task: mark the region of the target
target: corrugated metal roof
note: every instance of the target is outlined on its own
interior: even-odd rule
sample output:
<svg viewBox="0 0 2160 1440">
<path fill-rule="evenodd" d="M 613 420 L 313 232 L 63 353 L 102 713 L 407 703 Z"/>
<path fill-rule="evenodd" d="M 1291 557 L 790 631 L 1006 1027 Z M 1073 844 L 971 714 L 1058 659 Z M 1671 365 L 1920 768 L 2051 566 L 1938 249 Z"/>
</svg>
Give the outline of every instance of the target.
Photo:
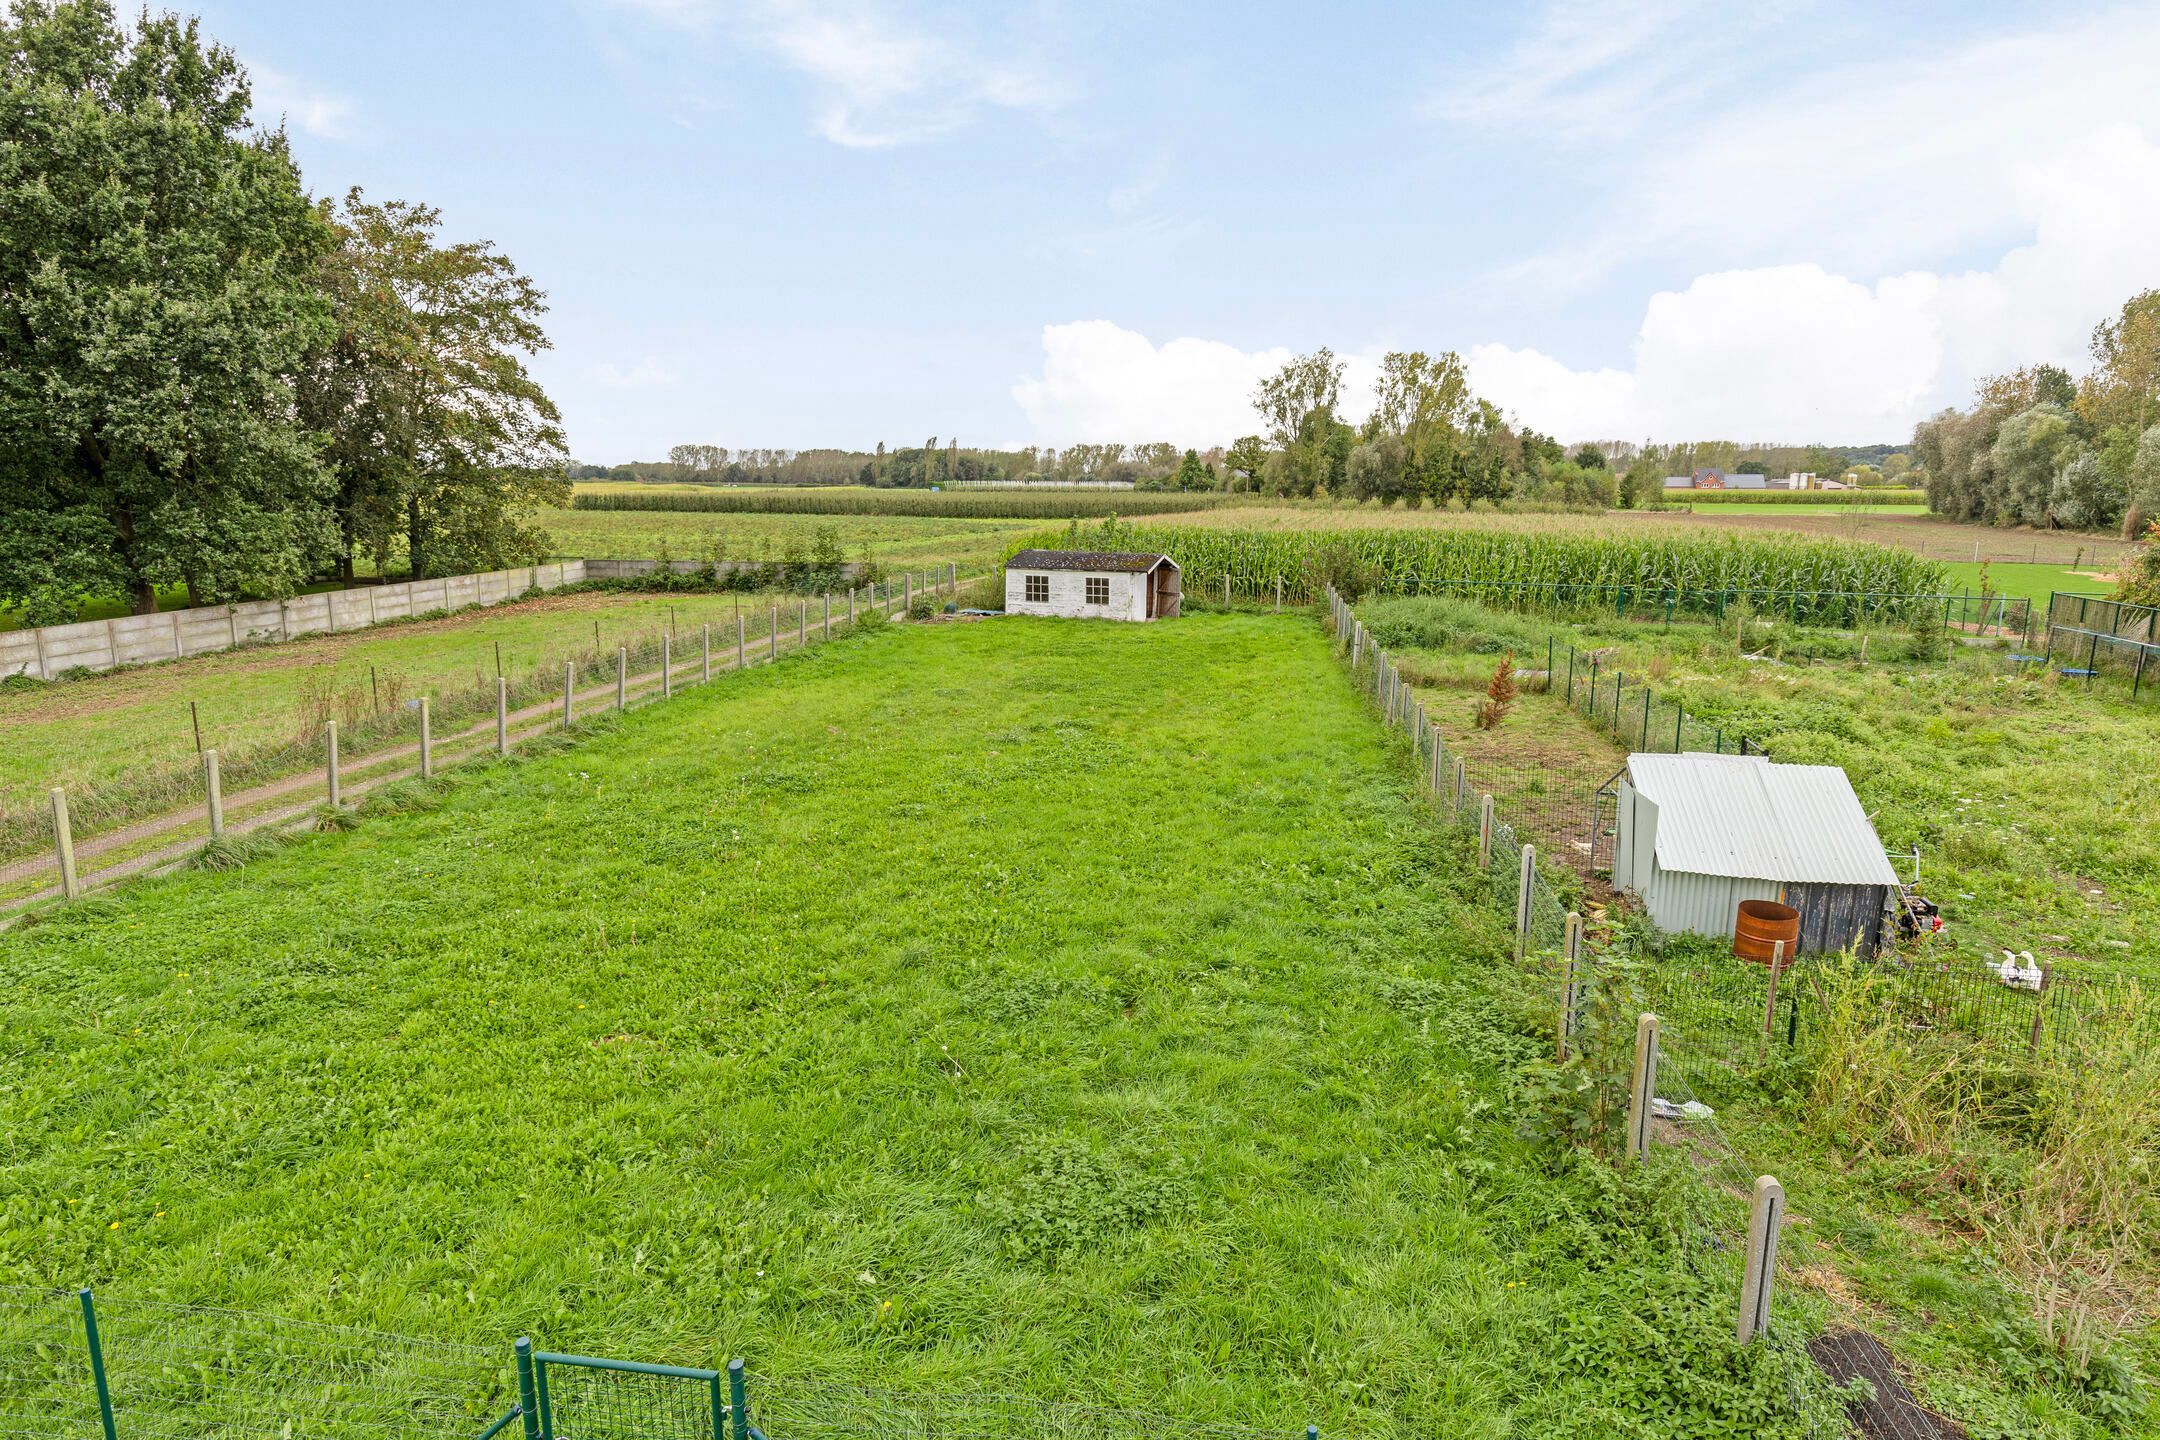
<svg viewBox="0 0 2160 1440">
<path fill-rule="evenodd" d="M 1070 570 L 1144 573 L 1166 562 L 1177 568 L 1167 556 L 1156 553 L 1085 551 L 1058 551 L 1039 549 L 1024 549 L 1014 554 L 1006 563 L 1007 569 L 1040 570 Z"/>
<path fill-rule="evenodd" d="M 1895 885 L 1897 876 L 1841 767 L 1777 764 L 1759 756 L 1639 753 L 1628 757 L 1630 783 L 1659 808 L 1655 858 L 1663 871 L 1802 882 L 1872 885 Z"/>
</svg>

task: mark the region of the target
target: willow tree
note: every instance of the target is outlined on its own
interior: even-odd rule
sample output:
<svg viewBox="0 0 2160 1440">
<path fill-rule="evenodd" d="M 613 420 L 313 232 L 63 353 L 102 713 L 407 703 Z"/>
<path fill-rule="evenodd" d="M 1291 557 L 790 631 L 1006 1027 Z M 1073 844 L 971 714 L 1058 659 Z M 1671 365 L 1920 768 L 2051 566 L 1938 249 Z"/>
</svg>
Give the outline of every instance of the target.
<svg viewBox="0 0 2160 1440">
<path fill-rule="evenodd" d="M 291 379 L 303 353 L 322 335 L 328 311 L 313 282 L 328 235 L 306 198 L 282 133 L 252 127 L 248 79 L 230 51 L 202 40 L 195 21 L 148 13 L 124 30 L 104 0 L 16 0 L 0 29 L 0 413 L 0 595 L 36 622 L 68 618 L 85 595 L 126 594 L 139 612 L 157 608 L 156 586 L 186 581 L 196 601 L 293 592 L 330 552 L 328 474 L 294 409 Z"/>
</svg>

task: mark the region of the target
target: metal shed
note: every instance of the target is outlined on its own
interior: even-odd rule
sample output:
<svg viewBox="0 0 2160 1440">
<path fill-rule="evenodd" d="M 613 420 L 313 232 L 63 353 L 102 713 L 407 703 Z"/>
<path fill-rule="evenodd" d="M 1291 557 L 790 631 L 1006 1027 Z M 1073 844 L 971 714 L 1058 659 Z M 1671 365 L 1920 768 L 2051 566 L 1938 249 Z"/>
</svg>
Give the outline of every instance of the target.
<svg viewBox="0 0 2160 1440">
<path fill-rule="evenodd" d="M 1881 942 L 1884 912 L 1898 878 L 1843 769 L 1833 766 L 1781 765 L 1759 755 L 1632 754 L 1619 781 L 1613 884 L 1637 895 L 1658 927 L 1669 933 L 1730 936 L 1741 900 L 1776 900 L 1800 911 L 1800 953 L 1856 948 L 1871 955 Z"/>
</svg>

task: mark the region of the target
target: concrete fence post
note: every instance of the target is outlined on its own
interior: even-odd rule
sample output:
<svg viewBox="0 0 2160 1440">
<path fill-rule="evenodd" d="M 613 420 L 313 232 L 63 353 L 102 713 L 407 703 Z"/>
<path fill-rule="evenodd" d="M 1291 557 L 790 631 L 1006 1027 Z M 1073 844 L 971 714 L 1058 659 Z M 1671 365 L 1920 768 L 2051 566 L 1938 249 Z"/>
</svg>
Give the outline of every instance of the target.
<svg viewBox="0 0 2160 1440">
<path fill-rule="evenodd" d="M 904 613 L 912 607 L 913 590 L 911 573 L 903 572 L 902 613 Z"/>
<path fill-rule="evenodd" d="M 224 831 L 224 820 L 219 752 L 214 747 L 204 751 L 203 759 L 208 830 L 212 840 L 221 837 Z"/>
<path fill-rule="evenodd" d="M 1563 952 L 1557 1044 L 1558 1059 L 1563 1062 L 1568 1058 L 1572 1038 L 1575 1032 L 1578 1003 L 1578 970 L 1583 934 L 1583 920 L 1579 913 L 1571 912 L 1567 915 Z"/>
<path fill-rule="evenodd" d="M 328 803 L 333 810 L 341 805 L 341 790 L 339 756 L 338 729 L 336 720 L 326 722 L 325 730 L 326 752 L 326 779 Z"/>
<path fill-rule="evenodd" d="M 778 620 L 778 611 L 777 606 L 772 606 L 769 613 L 768 659 L 776 659 L 777 655 Z"/>
<path fill-rule="evenodd" d="M 1526 957 L 1532 924 L 1536 874 L 1535 844 L 1525 843 L 1521 846 L 1516 921 L 1516 949 L 1518 962 Z"/>
<path fill-rule="evenodd" d="M 831 637 L 832 599 L 830 592 L 826 592 L 822 598 L 822 606 L 821 639 L 829 641 Z"/>
<path fill-rule="evenodd" d="M 1764 1174 L 1755 1180 L 1752 1191 L 1744 1273 L 1736 1335 L 1741 1344 L 1747 1344 L 1770 1330 L 1772 1290 L 1777 1250 L 1786 1203 L 1782 1185 L 1773 1177 Z"/>
<path fill-rule="evenodd" d="M 1482 872 L 1489 868 L 1495 816 L 1493 797 L 1488 793 L 1482 796 L 1479 815 L 1479 867 Z"/>
<path fill-rule="evenodd" d="M 1452 789 L 1453 807 L 1458 817 L 1467 800 L 1468 789 L 1465 762 L 1458 757 L 1454 769 L 1454 783 Z"/>
<path fill-rule="evenodd" d="M 799 600 L 798 623 L 798 649 L 807 647 L 807 599 Z"/>
<path fill-rule="evenodd" d="M 70 815 L 64 788 L 56 787 L 49 791 L 57 857 L 63 897 L 72 901 L 79 893 Z"/>
<path fill-rule="evenodd" d="M 617 661 L 616 709 L 620 712 L 626 709 L 627 695 L 627 646 L 619 646 Z"/>
<path fill-rule="evenodd" d="M 671 633 L 663 632 L 661 674 L 663 697 L 669 697 L 672 693 L 672 672 Z"/>
<path fill-rule="evenodd" d="M 701 683 L 708 683 L 711 678 L 711 659 L 710 624 L 705 622 L 701 627 Z"/>
<path fill-rule="evenodd" d="M 429 697 L 421 696 L 418 702 L 419 734 L 419 774 L 422 779 L 432 778 L 433 768 L 431 722 L 431 705 Z"/>
<path fill-rule="evenodd" d="M 739 672 L 746 667 L 746 643 L 745 624 L 742 616 L 738 612 L 737 619 L 738 643 L 737 668 Z"/>
<path fill-rule="evenodd" d="M 508 708 L 507 704 L 508 682 L 506 677 L 497 676 L 496 729 L 496 742 L 498 755 L 506 755 L 508 748 Z"/>
<path fill-rule="evenodd" d="M 1281 578 L 1278 574 L 1275 581 L 1275 609 L 1278 614 L 1282 610 L 1283 588 L 1283 583 Z"/>
<path fill-rule="evenodd" d="M 851 586 L 847 593 L 847 622 L 851 625 L 856 621 L 856 587 Z"/>
<path fill-rule="evenodd" d="M 1637 1160 L 1646 1157 L 1651 1137 L 1652 1103 L 1655 1093 L 1659 1053 L 1659 1022 L 1655 1014 L 1644 1012 L 1639 1018 L 1628 1117 L 1626 1151 L 1628 1160 Z"/>
<path fill-rule="evenodd" d="M 571 725 L 574 720 L 574 690 L 575 662 L 566 660 L 564 664 L 562 704 L 562 719 L 565 726 Z"/>
<path fill-rule="evenodd" d="M 1231 578 L 1226 568 L 1224 579 L 1224 587 L 1223 602 L 1226 608 L 1230 605 L 1231 595 Z"/>
<path fill-rule="evenodd" d="M 1437 800 L 1442 792 L 1444 782 L 1443 769 L 1444 754 L 1442 737 L 1436 724 L 1428 721 L 1428 738 L 1430 746 L 1430 772 L 1429 781 L 1431 790 Z"/>
</svg>

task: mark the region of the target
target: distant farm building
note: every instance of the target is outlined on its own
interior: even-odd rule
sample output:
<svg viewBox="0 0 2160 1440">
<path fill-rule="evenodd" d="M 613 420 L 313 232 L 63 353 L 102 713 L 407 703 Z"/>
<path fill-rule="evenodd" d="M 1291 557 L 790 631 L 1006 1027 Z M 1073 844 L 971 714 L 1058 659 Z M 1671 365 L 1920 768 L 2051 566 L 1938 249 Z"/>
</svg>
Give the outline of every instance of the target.
<svg viewBox="0 0 2160 1440">
<path fill-rule="evenodd" d="M 1181 571 L 1174 561 L 1162 554 L 1028 549 L 1012 555 L 1005 568 L 1006 613 L 1140 621 L 1177 617 L 1181 604 Z"/>
<path fill-rule="evenodd" d="M 1717 468 L 1699 467 L 1689 476 L 1671 476 L 1664 479 L 1664 488 L 1668 490 L 1764 490 L 1772 487 L 1764 475 L 1755 473 L 1729 473 Z"/>
<path fill-rule="evenodd" d="M 1636 894 L 1657 926 L 1668 933 L 1731 936 L 1742 900 L 1779 902 L 1799 911 L 1798 953 L 1833 951 L 1852 946 L 1871 955 L 1881 941 L 1885 906 L 1898 885 L 1897 875 L 1841 767 L 1777 764 L 1762 756 L 1642 753 L 1631 755 L 1619 782 L 1613 884 Z"/>
</svg>

